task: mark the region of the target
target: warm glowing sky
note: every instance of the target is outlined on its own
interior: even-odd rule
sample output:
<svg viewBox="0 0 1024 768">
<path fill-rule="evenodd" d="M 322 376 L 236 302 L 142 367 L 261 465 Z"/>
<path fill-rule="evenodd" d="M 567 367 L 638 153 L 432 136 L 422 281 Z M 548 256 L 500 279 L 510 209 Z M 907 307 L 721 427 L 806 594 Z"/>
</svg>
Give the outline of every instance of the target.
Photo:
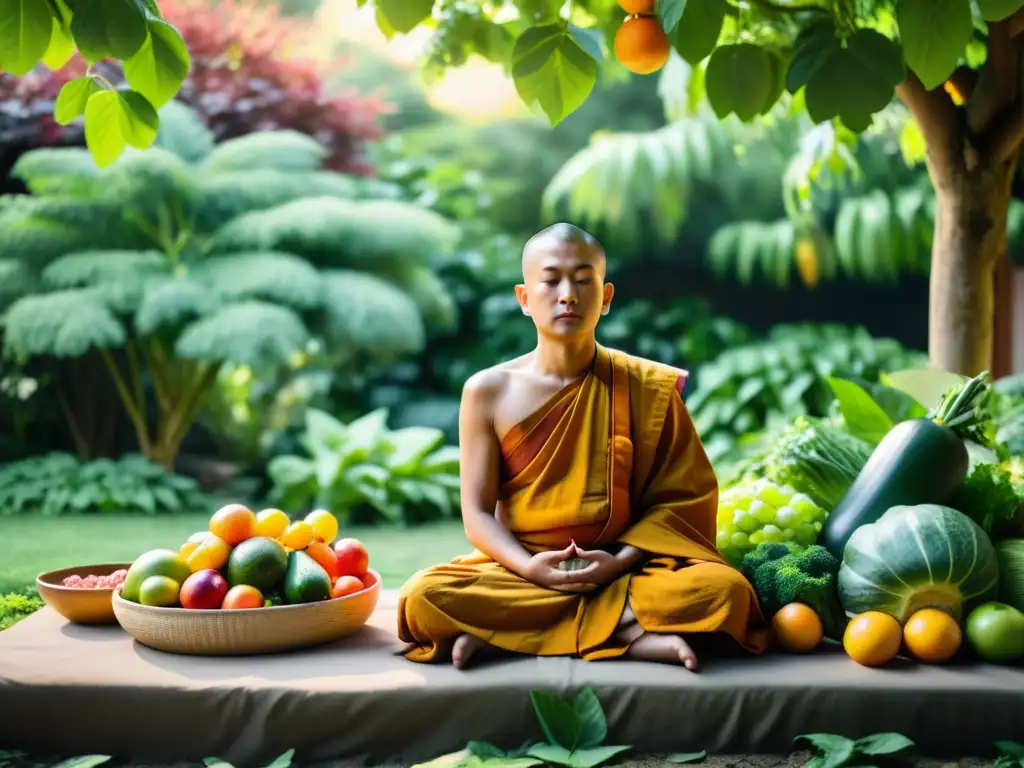
<svg viewBox="0 0 1024 768">
<path fill-rule="evenodd" d="M 509 116 L 529 114 L 521 102 L 510 79 L 505 76 L 500 67 L 474 56 L 464 67 L 449 71 L 442 81 L 428 89 L 428 102 L 436 109 L 460 116 L 471 121 L 482 121 Z M 355 0 L 325 0 L 318 16 L 326 30 L 334 30 L 341 39 L 357 41 L 400 66 L 413 66 L 430 31 L 417 29 L 407 36 L 397 35 L 389 42 L 376 26 L 372 4 L 357 9 Z"/>
</svg>

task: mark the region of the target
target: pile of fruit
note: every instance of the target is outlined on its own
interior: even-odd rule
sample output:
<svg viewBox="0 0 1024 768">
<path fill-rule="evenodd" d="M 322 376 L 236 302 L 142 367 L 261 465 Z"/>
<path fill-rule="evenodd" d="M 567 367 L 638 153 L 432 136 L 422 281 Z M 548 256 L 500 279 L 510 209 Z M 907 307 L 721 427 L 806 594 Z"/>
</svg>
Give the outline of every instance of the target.
<svg viewBox="0 0 1024 768">
<path fill-rule="evenodd" d="M 366 548 L 356 538 L 338 538 L 338 521 L 326 510 L 315 510 L 303 519 L 293 521 L 280 509 L 266 509 L 257 514 L 242 504 L 230 504 L 213 513 L 207 530 L 195 533 L 177 549 L 156 549 L 141 554 L 127 571 L 120 594 L 123 599 L 149 606 L 205 610 L 218 609 L 246 609 L 310 603 L 354 594 L 374 586 Z"/>
<path fill-rule="evenodd" d="M 901 654 L 925 663 L 944 663 L 965 652 L 991 664 L 1024 663 L 1024 542 L 1017 531 L 1024 530 L 1024 478 L 1015 476 L 1012 462 L 986 444 L 986 373 L 947 389 L 929 411 L 922 407 L 881 430 L 882 419 L 863 404 L 871 396 L 862 390 L 846 410 L 842 399 L 858 386 L 849 381 L 836 389 L 845 424 L 819 420 L 777 447 L 719 495 L 716 544 L 726 559 L 741 570 L 753 586 L 780 647 L 791 652 L 811 652 L 827 638 L 841 644 L 851 659 L 865 666 L 883 666 Z M 862 438 L 842 432 L 867 410 L 874 415 Z"/>
<path fill-rule="evenodd" d="M 65 577 L 61 582 L 62 586 L 71 588 L 84 589 L 112 589 L 122 585 L 127 575 L 127 569 L 120 569 L 106 575 L 101 575 L 91 574 L 84 577 L 77 574 L 73 574 Z"/>
</svg>

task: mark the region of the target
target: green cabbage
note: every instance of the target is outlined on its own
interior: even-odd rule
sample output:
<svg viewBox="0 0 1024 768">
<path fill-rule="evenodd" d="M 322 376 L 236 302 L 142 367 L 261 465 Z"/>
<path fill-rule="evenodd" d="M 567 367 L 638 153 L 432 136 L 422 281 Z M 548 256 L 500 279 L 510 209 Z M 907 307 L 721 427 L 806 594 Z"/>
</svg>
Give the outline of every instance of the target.
<svg viewBox="0 0 1024 768">
<path fill-rule="evenodd" d="M 1024 612 L 1024 539 L 1008 539 L 1000 542 L 996 545 L 996 555 L 999 568 L 999 595 L 1001 601 Z"/>
<path fill-rule="evenodd" d="M 980 526 L 964 514 L 950 507 L 931 504 L 893 506 L 874 523 L 863 525 L 855 531 L 847 543 L 837 581 L 839 596 L 844 611 L 851 616 L 868 611 L 882 611 L 903 623 L 918 610 L 929 607 L 945 610 L 959 620 L 978 604 L 997 599 L 999 578 L 995 549 L 990 538 Z"/>
</svg>

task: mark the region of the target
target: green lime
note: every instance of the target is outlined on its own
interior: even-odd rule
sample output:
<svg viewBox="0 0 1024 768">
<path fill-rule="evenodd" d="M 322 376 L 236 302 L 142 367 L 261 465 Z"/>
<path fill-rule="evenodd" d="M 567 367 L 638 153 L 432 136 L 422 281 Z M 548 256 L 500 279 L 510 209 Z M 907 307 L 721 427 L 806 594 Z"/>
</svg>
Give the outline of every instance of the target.
<svg viewBox="0 0 1024 768">
<path fill-rule="evenodd" d="M 180 583 L 170 577 L 159 575 L 154 575 L 145 579 L 139 587 L 139 601 L 143 606 L 169 607 L 177 605 L 179 600 Z"/>
</svg>

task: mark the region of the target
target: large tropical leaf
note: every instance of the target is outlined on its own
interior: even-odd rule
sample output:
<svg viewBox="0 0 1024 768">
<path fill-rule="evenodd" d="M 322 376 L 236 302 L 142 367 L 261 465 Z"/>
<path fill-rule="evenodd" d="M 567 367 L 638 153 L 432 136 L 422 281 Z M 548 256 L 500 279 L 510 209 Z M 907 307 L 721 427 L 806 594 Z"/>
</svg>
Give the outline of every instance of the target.
<svg viewBox="0 0 1024 768">
<path fill-rule="evenodd" d="M 36 148 L 20 155 L 10 172 L 12 177 L 21 180 L 32 193 L 38 195 L 62 195 L 86 196 L 92 193 L 99 171 L 87 149 L 76 147 Z"/>
<path fill-rule="evenodd" d="M 177 275 L 149 281 L 144 290 L 134 320 L 137 332 L 148 335 L 162 328 L 179 328 L 186 323 L 211 314 L 222 304 L 219 299 L 206 285 L 186 276 Z"/>
<path fill-rule="evenodd" d="M 55 288 L 67 288 L 93 286 L 110 282 L 142 282 L 148 277 L 168 273 L 168 266 L 165 255 L 155 250 L 86 250 L 67 254 L 50 263 L 42 272 L 43 282 Z"/>
<path fill-rule="evenodd" d="M 129 149 L 113 164 L 101 173 L 94 194 L 100 199 L 119 206 L 127 220 L 140 225 L 146 232 L 161 233 L 171 227 L 177 230 L 187 227 L 199 202 L 199 192 L 196 184 L 194 170 L 180 158 L 168 150 L 154 147 L 144 151 Z"/>
<path fill-rule="evenodd" d="M 323 304 L 325 292 L 321 275 L 308 261 L 288 253 L 267 251 L 221 255 L 206 260 L 191 268 L 190 275 L 195 281 L 204 285 L 210 292 L 225 299 L 259 298 L 300 309 L 315 309 Z"/>
<path fill-rule="evenodd" d="M 425 265 L 402 263 L 393 265 L 378 273 L 399 287 L 409 295 L 418 308 L 430 330 L 434 332 L 447 332 L 457 329 L 459 314 L 458 306 L 454 297 L 447 286 L 433 269 Z"/>
<path fill-rule="evenodd" d="M 635 236 L 651 221 L 658 235 L 666 240 L 674 239 L 686 219 L 693 185 L 697 181 L 710 179 L 719 166 L 735 156 L 728 130 L 720 122 L 694 118 L 687 118 L 648 133 L 598 133 L 593 136 L 590 145 L 576 154 L 558 171 L 545 190 L 543 201 L 545 217 L 554 218 L 564 208 L 564 215 L 582 226 L 606 225 L 614 227 L 628 236 Z"/>
<path fill-rule="evenodd" d="M 426 335 L 419 308 L 410 295 L 387 281 L 359 271 L 336 269 L 322 272 L 327 295 L 326 305 L 327 317 L 326 335 L 331 346 L 343 349 L 349 353 L 364 351 L 383 359 L 418 353 L 424 348 Z"/>
<path fill-rule="evenodd" d="M 326 157 L 326 150 L 317 140 L 310 136 L 290 129 L 270 131 L 259 131 L 222 141 L 207 155 L 200 167 L 204 172 L 267 169 L 296 172 L 306 172 L 320 169 Z"/>
<path fill-rule="evenodd" d="M 326 266 L 371 266 L 386 263 L 418 262 L 425 263 L 438 252 L 452 248 L 460 233 L 455 225 L 437 214 L 410 203 L 387 201 L 352 201 L 320 196 L 291 202 L 263 211 L 245 214 L 231 221 L 217 233 L 212 248 L 221 253 L 274 250 L 294 253 Z"/>
<path fill-rule="evenodd" d="M 175 346 L 175 352 L 179 357 L 251 366 L 255 368 L 283 364 L 309 341 L 309 333 L 299 316 L 292 309 L 262 301 L 248 300 L 222 306 L 213 313 L 190 324 L 179 337 Z"/>
<path fill-rule="evenodd" d="M 201 198 L 197 206 L 197 227 L 203 232 L 213 232 L 232 219 L 246 213 L 263 210 L 305 198 L 321 196 L 355 200 L 359 195 L 359 183 L 352 177 L 329 171 L 289 172 L 273 169 L 254 169 L 203 173 L 196 180 Z"/>
<path fill-rule="evenodd" d="M 179 101 L 173 100 L 166 104 L 159 110 L 160 126 L 154 145 L 173 153 L 187 163 L 196 163 L 207 157 L 214 148 L 215 136 L 203 122 L 196 111 Z"/>
<path fill-rule="evenodd" d="M 126 339 L 124 327 L 107 306 L 99 292 L 91 288 L 81 288 L 27 296 L 13 302 L 4 317 L 4 343 L 6 352 L 24 356 L 50 355 L 61 357 L 78 357 L 95 348 L 114 348 L 122 345 Z"/>
</svg>

